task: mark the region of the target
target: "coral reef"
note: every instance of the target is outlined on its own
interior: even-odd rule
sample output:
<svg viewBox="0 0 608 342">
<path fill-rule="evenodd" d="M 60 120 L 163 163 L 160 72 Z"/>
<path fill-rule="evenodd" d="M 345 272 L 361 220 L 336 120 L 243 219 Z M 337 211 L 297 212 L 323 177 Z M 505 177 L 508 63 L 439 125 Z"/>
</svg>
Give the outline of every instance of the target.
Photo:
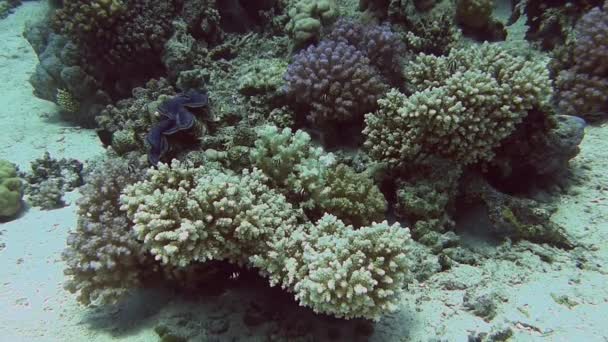
<svg viewBox="0 0 608 342">
<path fill-rule="evenodd" d="M 5 160 L 0 160 L 0 221 L 5 221 L 14 218 L 20 211 L 22 207 L 23 186 L 21 181 L 17 174 L 16 167 L 11 163 Z"/>
<path fill-rule="evenodd" d="M 63 115 L 76 117 L 90 127 L 96 123 L 98 135 L 107 148 L 106 158 L 93 165 L 80 192 L 77 227 L 70 233 L 65 253 L 67 288 L 85 305 L 114 303 L 130 289 L 169 285 L 180 293 L 199 293 L 212 287 L 217 291 L 236 284 L 251 291 L 251 281 L 267 284 L 312 312 L 341 318 L 375 320 L 399 307 L 402 292 L 411 281 L 420 282 L 412 291 L 423 291 L 423 283 L 449 268 L 474 267 L 494 253 L 489 245 L 473 252 L 460 229 L 471 229 L 470 219 L 483 221 L 484 237 L 552 245 L 546 248 L 569 250 L 581 245 L 550 217 L 552 210 L 535 191 L 545 186 L 553 190 L 565 175 L 584 135 L 584 120 L 555 111 L 548 62 L 542 52 L 511 49 L 511 42 L 491 44 L 462 39 L 457 23 L 465 35 L 481 40 L 504 39 L 502 23 L 492 17 L 493 0 L 361 0 L 359 13 L 351 1 L 335 0 L 120 0 L 59 2 L 51 20 L 57 33 L 46 33 L 43 26 L 32 26 L 26 34 L 41 58 L 32 80 L 38 95 L 56 102 Z M 575 75 L 602 79 L 603 8 L 588 13 L 577 25 L 578 40 L 563 60 L 558 81 L 562 111 L 579 88 L 571 81 Z M 45 154 L 25 177 L 29 203 L 50 207 L 62 205 L 62 193 L 68 189 L 62 169 L 72 167 Z M 498 294 L 466 291 L 462 307 L 489 321 L 499 311 Z M 248 305 L 243 323 L 260 324 L 265 314 Z M 159 325 L 158 335 L 165 339 L 187 339 L 194 335 L 174 333 Z M 525 15 L 523 9 L 530 2 L 514 4 L 513 14 Z M 582 46 L 588 46 L 590 58 L 583 62 Z"/>
<path fill-rule="evenodd" d="M 367 173 L 357 173 L 350 167 L 343 164 L 337 164 L 326 171 L 324 182 L 325 184 L 323 191 L 316 193 L 312 193 L 310 199 L 304 203 L 304 208 L 313 208 L 317 213 L 326 212 L 338 217 L 345 223 L 358 227 L 368 225 L 374 222 L 379 222 L 384 218 L 387 207 L 387 202 L 383 195 Z"/>
<path fill-rule="evenodd" d="M 608 12 L 603 8 L 595 7 L 581 18 L 576 26 L 576 39 L 572 48 L 572 65 L 568 68 L 559 72 L 556 82 L 557 93 L 556 97 L 559 108 L 563 114 L 580 116 L 590 121 L 595 121 L 607 117 L 608 109 L 605 99 L 608 92 L 608 66 L 606 62 L 608 54 L 606 50 L 608 43 Z"/>
<path fill-rule="evenodd" d="M 223 37 L 224 33 L 219 25 L 220 23 L 221 16 L 216 5 L 217 0 L 187 0 L 183 3 L 180 17 L 186 23 L 188 32 L 192 34 L 193 37 L 201 39 L 212 44 L 219 42 Z"/>
<path fill-rule="evenodd" d="M 176 49 L 175 56 L 179 57 L 178 63 L 174 65 L 167 64 L 166 68 L 176 71 L 176 86 L 183 91 L 190 89 L 206 89 L 213 99 L 210 103 L 210 111 L 217 120 L 218 129 L 224 126 L 231 126 L 241 120 L 245 120 L 250 124 L 262 123 L 272 109 L 283 104 L 278 98 L 282 95 L 277 91 L 268 90 L 244 94 L 235 90 L 244 89 L 242 81 L 251 70 L 249 66 L 256 70 L 255 64 L 259 65 L 258 61 L 269 61 L 281 59 L 284 65 L 289 50 L 288 46 L 289 38 L 285 36 L 273 37 L 269 38 L 261 34 L 250 32 L 243 36 L 235 35 L 227 35 L 225 40 L 219 45 L 211 47 L 205 47 L 187 33 L 181 32 L 185 35 L 179 39 L 184 44 L 183 49 Z M 183 55 L 180 51 L 186 51 Z M 171 77 L 168 81 L 173 82 Z"/>
<path fill-rule="evenodd" d="M 60 178 L 51 178 L 40 183 L 28 186 L 27 188 L 29 192 L 27 196 L 27 202 L 33 206 L 38 207 L 44 210 L 50 210 L 63 207 L 67 205 L 63 198 L 65 192 L 63 189 L 63 185 Z"/>
<path fill-rule="evenodd" d="M 406 67 L 405 74 L 413 94 L 409 97 L 393 89 L 386 96 L 378 101 L 380 110 L 366 115 L 365 146 L 374 159 L 396 166 L 422 160 L 430 156 L 438 156 L 464 164 L 493 159 L 495 147 L 515 130 L 515 126 L 523 120 L 532 108 L 542 108 L 548 104 L 552 91 L 547 69 L 542 61 L 530 61 L 509 54 L 506 50 L 495 45 L 485 44 L 479 47 L 455 50 L 447 57 L 438 57 L 421 54 Z"/>
<path fill-rule="evenodd" d="M 327 35 L 326 39 L 337 41 L 342 41 L 357 48 L 360 51 L 369 59 L 369 63 L 376 68 L 382 73 L 388 73 L 392 71 L 394 67 L 398 67 L 398 58 L 399 54 L 403 53 L 403 47 L 400 43 L 399 38 L 392 30 L 389 24 L 375 25 L 365 25 L 350 19 L 340 19 L 335 24 Z"/>
<path fill-rule="evenodd" d="M 256 29 L 265 24 L 275 14 L 274 10 L 280 1 L 274 0 L 250 1 L 228 0 L 226 1 L 217 1 L 218 10 L 221 17 L 220 25 L 224 31 L 238 33 L 245 33 Z"/>
<path fill-rule="evenodd" d="M 458 0 L 456 6 L 456 18 L 460 24 L 472 29 L 481 29 L 487 26 L 491 20 L 493 5 L 493 0 Z"/>
<path fill-rule="evenodd" d="M 426 54 L 437 55 L 448 55 L 451 49 L 457 46 L 462 36 L 460 31 L 454 24 L 453 16 L 447 11 L 435 11 L 427 16 L 415 19 L 413 19 L 410 25 L 411 29 L 407 32 L 405 37 L 407 48 L 413 52 L 418 53 L 422 52 Z"/>
<path fill-rule="evenodd" d="M 275 108 L 271 110 L 267 117 L 267 124 L 272 125 L 282 128 L 287 128 L 295 126 L 296 115 L 290 107 L 286 106 L 280 106 L 282 107 Z"/>
<path fill-rule="evenodd" d="M 303 250 L 303 261 L 307 270 L 306 276 L 295 284 L 296 298 L 304 305 L 312 307 L 315 312 L 328 313 L 344 318 L 363 317 L 378 320 L 384 313 L 396 311 L 396 302 L 401 289 L 399 285 L 407 282 L 409 265 L 408 258 L 409 231 L 396 224 L 391 226 L 385 221 L 354 230 L 331 215 L 325 215 L 315 225 L 306 241 L 310 247 Z"/>
<path fill-rule="evenodd" d="M 309 106 L 310 112 L 308 119 L 319 126 L 326 126 L 339 123 L 354 122 L 361 119 L 364 113 L 375 108 L 376 101 L 386 88 L 374 69 L 369 65 L 369 61 L 362 52 L 358 51 L 355 47 L 342 42 L 324 40 L 317 46 L 312 46 L 295 56 L 294 63 L 289 65 L 286 75 L 286 92 L 295 99 L 296 103 Z"/>
<path fill-rule="evenodd" d="M 545 50 L 551 50 L 559 47 L 570 39 L 572 35 L 571 27 L 579 20 L 581 16 L 592 8 L 602 4 L 604 0 L 585 0 L 573 2 L 565 1 L 556 1 L 548 2 L 541 0 L 529 0 L 516 5 L 513 15 L 521 16 L 525 16 L 528 29 L 526 33 L 526 38 L 530 40 L 538 42 L 541 48 Z"/>
<path fill-rule="evenodd" d="M 259 241 L 267 240 L 272 232 L 278 230 L 280 225 L 296 225 L 295 216 L 287 202 L 265 185 L 265 177 L 259 170 L 250 172 L 246 170 L 239 176 L 226 173 L 220 170 L 203 167 L 189 168 L 175 161 L 169 166 L 161 163 L 157 170 L 150 169 L 145 181 L 127 187 L 121 197 L 122 209 L 134 223 L 134 231 L 145 247 L 162 263 L 183 267 L 191 263 L 225 259 L 238 264 L 244 264 L 250 255 L 261 253 L 264 247 Z"/>
<path fill-rule="evenodd" d="M 100 36 L 104 35 L 103 31 L 110 29 L 117 21 L 120 15 L 126 11 L 127 5 L 125 2 L 118 0 L 105 1 L 101 0 L 95 0 L 88 3 L 83 1 L 70 1 L 62 3 L 62 7 L 55 14 L 55 24 L 64 32 L 77 37 L 92 34 Z"/>
<path fill-rule="evenodd" d="M 419 241 L 426 243 L 435 243 L 436 233 L 442 233 L 454 226 L 454 221 L 452 217 L 456 197 L 458 193 L 459 182 L 463 173 L 461 168 L 446 160 L 435 159 L 420 165 L 412 166 L 408 177 L 402 176 L 396 180 L 396 201 L 394 205 L 395 214 L 411 223 L 412 235 Z"/>
<path fill-rule="evenodd" d="M 258 137 L 255 142 L 255 147 L 251 152 L 252 163 L 267 175 L 276 187 L 285 189 L 289 192 L 297 193 L 319 191 L 323 187 L 317 182 L 323 169 L 333 164 L 336 160 L 332 154 L 327 154 L 319 147 L 312 147 L 310 135 L 300 130 L 294 133 L 287 127 L 279 131 L 277 127 L 268 125 L 258 128 L 257 133 Z M 307 180 L 303 181 L 304 176 L 300 176 L 303 172 Z"/>
<path fill-rule="evenodd" d="M 261 269 L 264 275 L 269 276 L 271 285 L 278 284 L 287 289 L 293 288 L 296 297 L 301 303 L 311 307 L 315 312 L 326 313 L 345 318 L 362 317 L 370 319 L 379 319 L 381 314 L 393 311 L 401 288 L 396 284 L 407 282 L 409 265 L 406 259 L 410 240 L 409 231 L 396 224 L 389 227 L 386 221 L 354 230 L 332 215 L 325 215 L 313 226 L 300 226 L 296 232 L 282 230 L 275 232 L 271 244 L 272 252 L 265 255 L 257 255 L 252 258 L 253 265 Z"/>
<path fill-rule="evenodd" d="M 564 175 L 568 168 L 568 162 L 578 154 L 580 144 L 584 136 L 585 123 L 583 119 L 574 116 L 556 115 L 550 115 L 537 111 L 531 111 L 512 135 L 505 139 L 495 151 L 496 155 L 488 165 L 485 175 L 493 184 L 497 184 L 501 191 L 506 191 L 512 193 L 532 192 L 536 189 L 533 183 L 542 184 L 552 183 Z"/>
</svg>

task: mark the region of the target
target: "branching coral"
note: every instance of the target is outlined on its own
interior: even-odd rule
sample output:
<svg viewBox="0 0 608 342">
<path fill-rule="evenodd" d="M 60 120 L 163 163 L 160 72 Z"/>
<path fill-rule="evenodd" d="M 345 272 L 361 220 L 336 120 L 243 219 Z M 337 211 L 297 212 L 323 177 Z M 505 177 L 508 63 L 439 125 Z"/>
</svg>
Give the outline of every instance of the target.
<svg viewBox="0 0 608 342">
<path fill-rule="evenodd" d="M 85 305 L 98 301 L 106 303 L 116 302 L 128 289 L 139 286 L 145 273 L 152 273 L 155 269 L 149 257 L 131 229 L 131 225 L 125 214 L 119 210 L 119 196 L 124 187 L 139 180 L 142 176 L 143 161 L 139 160 L 128 161 L 116 158 L 111 158 L 99 164 L 88 176 L 86 185 L 81 188 L 82 197 L 78 202 L 78 223 L 76 229 L 70 232 L 63 258 L 67 266 L 64 272 L 69 278 L 65 286 L 71 293 L 78 293 L 78 300 Z"/>
<path fill-rule="evenodd" d="M 296 172 L 296 167 L 308 160 L 317 160 L 320 168 L 323 165 L 331 165 L 334 161 L 332 155 L 324 155 L 322 148 L 311 146 L 311 139 L 309 135 L 303 131 L 299 130 L 293 134 L 289 128 L 280 130 L 274 126 L 267 125 L 258 128 L 257 132 L 258 136 L 255 142 L 255 147 L 251 153 L 252 162 L 255 166 L 263 171 L 273 182 L 276 186 L 291 189 L 296 192 L 301 192 L 295 185 Z"/>
<path fill-rule="evenodd" d="M 302 305 L 309 306 L 316 311 L 347 318 L 358 317 L 378 319 L 382 313 L 393 311 L 399 295 L 408 275 L 408 261 L 409 231 L 396 224 L 391 226 L 385 222 L 364 227 L 357 230 L 331 215 L 326 215 L 314 226 L 280 194 L 269 187 L 267 177 L 259 170 L 244 170 L 240 175 L 210 167 L 190 168 L 174 160 L 171 166 L 160 164 L 158 169 L 150 169 L 145 179 L 126 188 L 121 197 L 121 208 L 134 223 L 133 230 L 143 247 L 164 265 L 183 268 L 198 262 L 213 260 L 227 260 L 233 263 L 258 267 L 261 273 L 269 277 L 271 282 L 293 292 Z"/>
<path fill-rule="evenodd" d="M 354 172 L 352 168 L 342 164 L 336 164 L 334 154 L 324 152 L 321 148 L 312 146 L 309 135 L 302 131 L 291 133 L 290 129 L 286 128 L 280 131 L 274 126 L 263 126 L 258 129 L 258 138 L 251 152 L 252 164 L 259 168 L 269 177 L 273 184 L 284 192 L 289 199 L 305 208 L 308 215 L 318 219 L 324 212 L 329 212 L 337 216 L 345 222 L 357 225 L 364 225 L 381 219 L 386 209 L 386 201 L 380 191 L 367 174 Z"/>
<path fill-rule="evenodd" d="M 374 109 L 378 98 L 386 89 L 376 70 L 372 68 L 367 57 L 353 46 L 341 41 L 325 40 L 316 46 L 312 46 L 296 55 L 294 62 L 289 66 L 285 76 L 286 84 L 285 89 L 288 95 L 294 98 L 296 103 L 310 107 L 309 120 L 320 126 L 326 126 L 338 123 L 353 122 L 360 121 L 365 112 Z"/>
<path fill-rule="evenodd" d="M 397 223 L 391 226 L 385 222 L 377 223 L 356 230 L 351 226 L 347 226 L 333 215 L 325 215 L 314 225 L 301 226 L 295 231 L 277 230 L 269 244 L 271 251 L 265 255 L 256 255 L 251 258 L 253 265 L 260 268 L 262 272 L 270 278 L 271 284 L 280 284 L 284 288 L 292 290 L 301 304 L 311 307 L 315 312 L 324 313 L 346 318 L 363 317 L 376 320 L 383 314 L 395 310 L 402 287 L 409 275 L 409 262 L 407 258 L 410 240 L 408 229 L 400 227 Z"/>
<path fill-rule="evenodd" d="M 373 182 L 367 173 L 357 173 L 350 167 L 343 164 L 339 164 L 327 169 L 324 175 L 324 180 L 325 186 L 321 192 L 311 194 L 311 198 L 303 204 L 305 208 L 310 208 L 317 213 L 316 217 L 321 213 L 330 213 L 338 217 L 347 224 L 351 224 L 358 227 L 381 221 L 384 217 L 385 212 L 387 208 L 387 202 L 377 186 Z"/>
<path fill-rule="evenodd" d="M 331 215 L 324 215 L 310 231 L 310 236 L 306 241 L 308 246 L 304 248 L 303 257 L 306 273 L 295 285 L 296 298 L 304 305 L 312 307 L 316 312 L 331 313 L 338 317 L 352 318 L 361 316 L 377 320 L 383 313 L 395 311 L 402 285 L 407 281 L 409 265 L 407 253 L 410 237 L 407 229 L 395 224 L 391 226 L 387 222 L 377 223 L 355 230 Z"/>
<path fill-rule="evenodd" d="M 365 144 L 372 157 L 393 166 L 437 155 L 464 164 L 468 164 L 491 159 L 495 147 L 514 131 L 515 127 L 527 114 L 528 110 L 545 106 L 549 101 L 552 90 L 545 64 L 541 61 L 533 62 L 512 55 L 498 46 L 485 44 L 478 48 L 454 51 L 447 57 L 436 57 L 422 54 L 404 71 L 414 94 L 408 97 L 394 90 L 378 101 L 380 109 L 367 115 L 364 133 L 367 137 Z"/>
<path fill-rule="evenodd" d="M 406 34 L 405 39 L 408 49 L 416 53 L 422 52 L 427 54 L 438 55 L 445 55 L 449 53 L 451 49 L 455 47 L 461 38 L 460 30 L 455 25 L 451 14 L 447 11 L 436 12 L 412 22 L 411 28 Z"/>
<path fill-rule="evenodd" d="M 158 170 L 150 169 L 145 181 L 127 187 L 121 197 L 122 209 L 135 224 L 133 229 L 146 248 L 160 261 L 180 267 L 186 266 L 192 262 L 203 262 L 209 260 L 229 260 L 235 263 L 244 264 L 248 256 L 264 249 L 260 241 L 266 240 L 279 225 L 293 225 L 297 216 L 293 214 L 290 205 L 265 185 L 266 178 L 259 170 L 250 172 L 246 170 L 241 176 L 227 174 L 222 170 L 201 168 L 188 168 L 174 160 L 171 166 L 160 164 Z"/>
<path fill-rule="evenodd" d="M 434 233 L 442 233 L 453 226 L 452 213 L 456 196 L 458 192 L 459 181 L 463 172 L 462 168 L 449 161 L 435 158 L 423 164 L 417 164 L 408 172 L 409 176 L 396 181 L 396 202 L 394 207 L 396 216 L 406 219 L 412 224 L 411 231 L 414 238 L 424 243 L 435 242 L 433 237 Z"/>
<path fill-rule="evenodd" d="M 398 67 L 398 56 L 404 52 L 404 48 L 401 44 L 399 39 L 388 24 L 376 25 L 365 25 L 350 19 L 340 19 L 335 24 L 327 35 L 326 39 L 344 42 L 355 47 L 365 55 L 369 60 L 371 65 L 375 67 L 380 72 L 384 74 L 393 72 L 394 68 Z"/>
<path fill-rule="evenodd" d="M 398 66 L 398 58 L 401 47 L 399 41 L 388 25 L 365 26 L 350 20 L 339 20 L 328 35 L 316 46 L 310 46 L 296 55 L 292 64 L 290 64 L 284 77 L 286 82 L 284 90 L 301 110 L 308 113 L 308 119 L 326 132 L 335 132 L 340 128 L 360 126 L 365 112 L 375 109 L 377 100 L 387 89 L 386 82 L 399 79 L 395 70 Z"/>
</svg>

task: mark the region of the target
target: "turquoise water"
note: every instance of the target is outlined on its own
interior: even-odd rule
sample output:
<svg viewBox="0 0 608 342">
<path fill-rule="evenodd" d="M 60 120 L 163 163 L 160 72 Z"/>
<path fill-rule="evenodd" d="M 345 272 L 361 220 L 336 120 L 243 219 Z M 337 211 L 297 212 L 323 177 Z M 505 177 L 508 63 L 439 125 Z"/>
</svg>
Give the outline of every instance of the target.
<svg viewBox="0 0 608 342">
<path fill-rule="evenodd" d="M 0 122 L 2 129 L 0 151 L 0 341 L 606 341 L 605 317 L 608 312 L 606 282 L 608 207 L 605 53 L 608 42 L 608 17 L 599 0 L 582 3 L 484 0 L 392 1 L 323 0 L 215 1 L 98 0 L 94 1 L 0 1 Z"/>
</svg>

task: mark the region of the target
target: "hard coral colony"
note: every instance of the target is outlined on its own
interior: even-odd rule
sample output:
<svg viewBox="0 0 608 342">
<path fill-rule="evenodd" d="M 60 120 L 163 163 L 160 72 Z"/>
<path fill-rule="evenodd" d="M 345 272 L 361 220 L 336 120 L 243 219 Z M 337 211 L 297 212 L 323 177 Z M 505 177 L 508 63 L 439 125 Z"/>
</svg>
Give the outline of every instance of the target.
<svg viewBox="0 0 608 342">
<path fill-rule="evenodd" d="M 607 117 L 608 75 L 608 18 L 603 7 L 559 12 L 575 24 L 576 33 L 550 52 L 538 50 L 534 41 L 510 42 L 508 22 L 492 14 L 493 1 L 387 1 L 361 0 L 357 7 L 346 1 L 324 0 L 217 1 L 213 0 L 56 1 L 50 21 L 31 26 L 25 34 L 41 60 L 30 80 L 37 96 L 58 102 L 66 119 L 86 127 L 94 126 L 108 151 L 102 160 L 90 164 L 80 191 L 77 228 L 70 232 L 65 253 L 67 287 L 84 305 L 116 303 L 132 289 L 167 283 L 183 291 L 208 281 L 201 267 L 233 267 L 244 272 L 251 269 L 293 296 L 300 305 L 334 317 L 376 320 L 401 308 L 408 284 L 423 280 L 458 263 L 450 248 L 468 248 L 459 238 L 458 221 L 482 206 L 488 234 L 499 241 L 530 241 L 570 250 L 579 245 L 565 228 L 549 220 L 546 206 L 529 189 L 554 187 L 568 172 L 568 161 L 577 155 L 586 124 L 576 115 L 599 122 Z M 3 160 L 0 199 L 4 204 L 0 217 L 14 217 L 21 208 L 22 190 L 13 165 Z M 513 18 L 526 17 L 531 5 L 515 6 Z"/>
</svg>

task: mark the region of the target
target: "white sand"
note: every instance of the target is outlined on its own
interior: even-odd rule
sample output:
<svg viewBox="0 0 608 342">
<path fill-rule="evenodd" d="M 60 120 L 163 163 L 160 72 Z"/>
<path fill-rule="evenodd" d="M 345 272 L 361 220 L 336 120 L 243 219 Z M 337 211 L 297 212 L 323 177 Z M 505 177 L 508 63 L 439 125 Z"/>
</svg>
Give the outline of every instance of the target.
<svg viewBox="0 0 608 342">
<path fill-rule="evenodd" d="M 0 271 L 0 341 L 82 341 L 90 338 L 86 328 L 81 323 L 80 310 L 72 297 L 62 289 L 63 266 L 60 260 L 60 254 L 65 245 L 67 230 L 75 225 L 75 205 L 57 210 L 49 211 L 30 209 L 19 219 L 0 225 L 0 242 L 6 246 L 0 253 L 1 266 Z M 25 2 L 16 12 L 0 22 L 0 126 L 2 130 L 0 137 L 0 158 L 14 162 L 23 170 L 27 170 L 31 161 L 42 156 L 48 150 L 54 158 L 70 157 L 84 160 L 103 152 L 98 139 L 94 131 L 78 129 L 52 119 L 56 109 L 54 104 L 34 97 L 28 80 L 38 62 L 36 55 L 22 34 L 26 21 L 37 19 L 47 11 L 45 2 Z M 51 113 L 50 119 L 43 119 L 43 113 Z"/>
<path fill-rule="evenodd" d="M 489 331 L 494 327 L 510 327 L 515 333 L 514 341 L 608 341 L 608 276 L 605 271 L 608 262 L 608 126 L 588 128 L 581 153 L 572 163 L 577 173 L 586 177 L 575 194 L 562 196 L 554 220 L 568 228 L 581 242 L 594 247 L 583 251 L 567 252 L 536 245 L 511 251 L 504 246 L 499 258 L 488 258 L 477 267 L 462 265 L 434 276 L 423 284 L 415 284 L 405 296 L 402 309 L 379 322 L 371 341 L 427 341 L 435 337 L 449 341 L 465 341 L 471 332 Z M 75 208 L 73 204 L 62 209 L 50 211 L 29 210 L 19 219 L 0 225 L 0 242 L 6 246 L 0 252 L 0 341 L 155 341 L 157 337 L 152 330 L 156 318 L 172 309 L 162 307 L 122 335 L 112 336 L 111 332 L 125 323 L 106 319 L 115 316 L 81 308 L 77 305 L 73 296 L 62 289 L 63 275 L 60 254 L 65 245 L 67 230 L 76 224 Z M 25 21 L 46 11 L 44 5 L 38 2 L 27 2 L 14 14 L 0 22 L 0 41 L 4 46 L 0 51 L 0 128 L 0 158 L 6 158 L 24 167 L 48 149 L 54 157 L 70 157 L 84 160 L 101 152 L 95 133 L 40 119 L 40 113 L 56 111 L 53 104 L 35 98 L 27 80 L 37 61 L 34 53 L 21 34 Z M 504 301 L 499 302 L 496 317 L 488 323 L 465 309 L 462 299 L 467 290 L 477 293 L 492 290 Z M 587 258 L 584 269 L 576 268 L 576 256 Z M 554 263 L 542 262 L 540 256 L 546 253 L 555 257 Z M 567 298 L 572 305 L 566 305 L 561 299 Z M 71 204 L 77 194 L 71 194 Z"/>
<path fill-rule="evenodd" d="M 8 159 L 25 170 L 31 161 L 42 156 L 45 151 L 49 151 L 53 157 L 59 158 L 68 156 L 82 160 L 87 159 L 101 151 L 99 141 L 94 131 L 80 129 L 58 121 L 55 104 L 34 97 L 28 79 L 33 72 L 38 61 L 36 55 L 27 41 L 23 38 L 22 33 L 26 22 L 35 21 L 47 12 L 46 1 L 37 2 L 25 2 L 16 12 L 0 22 L 0 93 L 0 126 L 2 130 L 0 137 L 0 158 Z M 46 112 L 51 114 L 48 119 L 41 118 Z"/>
</svg>

